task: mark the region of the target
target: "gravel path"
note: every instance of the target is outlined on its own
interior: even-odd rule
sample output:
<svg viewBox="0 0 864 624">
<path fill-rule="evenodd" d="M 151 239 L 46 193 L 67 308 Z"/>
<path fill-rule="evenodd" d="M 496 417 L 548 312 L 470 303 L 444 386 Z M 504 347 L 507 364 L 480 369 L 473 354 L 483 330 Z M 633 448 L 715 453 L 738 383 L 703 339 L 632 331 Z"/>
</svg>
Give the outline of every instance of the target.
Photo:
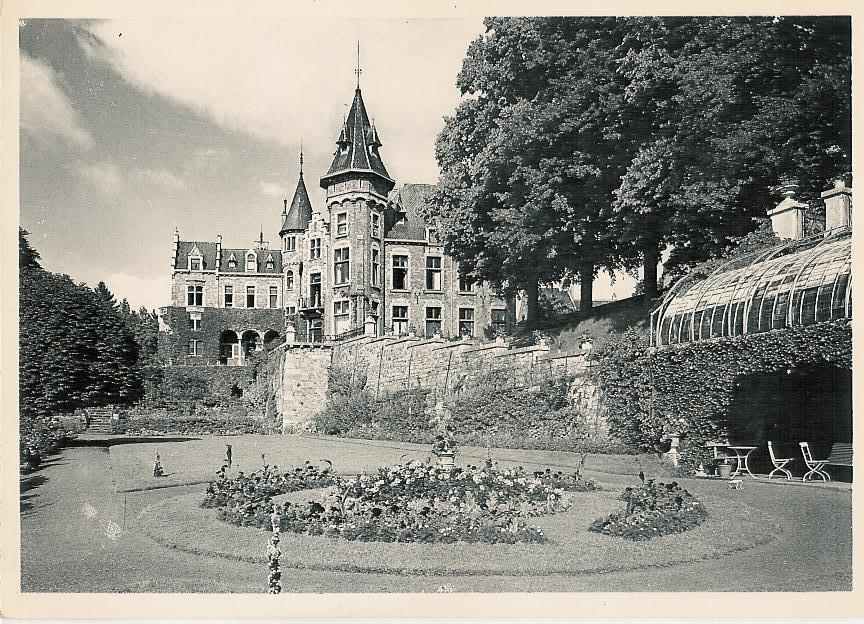
<svg viewBox="0 0 864 624">
<path fill-rule="evenodd" d="M 58 458 L 34 475 L 22 513 L 22 590 L 33 592 L 261 592 L 266 584 L 266 568 L 253 564 L 197 556 L 164 548 L 136 531 L 133 519 L 147 506 L 162 499 L 198 492 L 201 485 L 117 493 L 128 485 L 104 448 L 81 447 L 65 449 Z M 638 571 L 577 576 L 515 577 L 407 577 L 384 574 L 297 570 L 283 570 L 285 591 L 320 592 L 430 592 L 447 583 L 457 591 L 842 591 L 851 590 L 851 492 L 817 486 L 793 487 L 747 481 L 742 491 L 732 491 L 720 482 L 688 480 L 683 484 L 693 492 L 738 499 L 784 528 L 771 543 L 715 560 Z M 594 475 L 605 485 L 616 488 L 632 482 L 632 477 L 604 472 Z M 152 445 L 133 445 L 146 447 L 141 456 L 152 454 Z M 403 448 L 394 443 L 393 454 Z"/>
</svg>

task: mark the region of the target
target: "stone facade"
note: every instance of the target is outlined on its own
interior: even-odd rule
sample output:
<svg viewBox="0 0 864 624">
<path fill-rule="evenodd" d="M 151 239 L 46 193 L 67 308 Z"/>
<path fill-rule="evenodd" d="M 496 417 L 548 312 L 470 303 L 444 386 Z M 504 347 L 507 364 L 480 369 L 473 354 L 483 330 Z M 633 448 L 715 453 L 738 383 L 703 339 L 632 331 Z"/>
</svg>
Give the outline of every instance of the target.
<svg viewBox="0 0 864 624">
<path fill-rule="evenodd" d="M 363 332 L 367 323 L 374 323 L 375 335 L 478 336 L 507 333 L 515 324 L 515 305 L 486 284 L 472 282 L 445 253 L 435 233 L 423 220 L 424 207 L 433 189 L 432 185 L 409 184 L 396 188 L 378 152 L 381 142 L 368 117 L 359 86 L 339 136 L 332 165 L 319 181 L 326 194 L 325 206 L 318 211 L 313 207 L 304 181 L 302 153 L 299 179 L 291 204 L 284 200 L 279 249 L 270 249 L 263 235 L 248 249 L 223 249 L 220 236 L 216 242 L 182 241 L 176 232 L 172 265 L 172 305 L 163 309 L 162 329 L 170 334 L 162 340 L 169 363 L 243 365 L 248 354 L 270 339 L 284 336 L 291 343 L 321 343 L 337 341 Z"/>
</svg>

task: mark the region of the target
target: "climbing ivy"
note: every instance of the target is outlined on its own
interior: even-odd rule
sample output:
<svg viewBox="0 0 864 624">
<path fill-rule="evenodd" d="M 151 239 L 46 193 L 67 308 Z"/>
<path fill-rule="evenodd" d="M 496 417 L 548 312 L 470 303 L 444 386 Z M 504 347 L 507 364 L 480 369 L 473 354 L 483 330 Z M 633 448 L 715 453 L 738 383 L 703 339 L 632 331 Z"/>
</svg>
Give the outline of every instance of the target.
<svg viewBox="0 0 864 624">
<path fill-rule="evenodd" d="M 847 319 L 742 336 L 721 338 L 655 348 L 649 347 L 645 336 L 632 330 L 613 336 L 595 355 L 594 376 L 603 393 L 603 402 L 611 434 L 632 445 L 645 450 L 653 450 L 666 433 L 677 432 L 683 435 L 679 449 L 684 466 L 693 466 L 707 459 L 710 451 L 704 447 L 705 442 L 719 437 L 726 432 L 728 410 L 733 398 L 737 380 L 740 376 L 789 370 L 803 366 L 827 363 L 850 370 L 852 366 L 852 329 Z"/>
</svg>

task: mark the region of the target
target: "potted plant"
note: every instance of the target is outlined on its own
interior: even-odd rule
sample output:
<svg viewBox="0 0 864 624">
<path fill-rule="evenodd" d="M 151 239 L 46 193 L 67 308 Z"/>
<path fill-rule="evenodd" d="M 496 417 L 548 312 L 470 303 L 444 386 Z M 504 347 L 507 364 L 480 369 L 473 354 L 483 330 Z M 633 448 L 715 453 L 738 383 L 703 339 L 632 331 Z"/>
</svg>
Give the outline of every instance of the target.
<svg viewBox="0 0 864 624">
<path fill-rule="evenodd" d="M 728 457 L 721 457 L 716 460 L 717 462 L 717 472 L 719 477 L 723 479 L 729 479 L 731 475 L 732 469 L 732 459 Z"/>
<path fill-rule="evenodd" d="M 583 350 L 589 350 L 593 348 L 593 342 L 594 340 L 592 334 L 587 331 L 583 331 L 580 336 L 580 348 Z"/>
</svg>

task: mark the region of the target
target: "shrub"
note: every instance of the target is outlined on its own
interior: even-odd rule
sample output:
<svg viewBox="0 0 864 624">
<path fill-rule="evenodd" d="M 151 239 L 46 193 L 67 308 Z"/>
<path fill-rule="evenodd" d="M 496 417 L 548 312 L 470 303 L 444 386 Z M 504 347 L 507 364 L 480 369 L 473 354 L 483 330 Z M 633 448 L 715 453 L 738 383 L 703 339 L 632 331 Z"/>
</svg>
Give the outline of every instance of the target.
<svg viewBox="0 0 864 624">
<path fill-rule="evenodd" d="M 703 504 L 675 481 L 668 484 L 656 482 L 652 479 L 636 488 L 625 488 L 620 499 L 626 502 L 626 506 L 603 519 L 596 520 L 588 530 L 636 541 L 641 541 L 664 535 L 683 532 L 693 528 L 706 520 L 708 515 Z"/>
<path fill-rule="evenodd" d="M 134 410 L 123 413 L 120 424 L 123 433 L 141 435 L 164 434 L 202 435 L 235 435 L 268 433 L 266 421 L 259 417 L 251 416 L 243 409 L 223 410 L 216 408 L 198 408 L 187 414 L 180 414 L 162 410 Z"/>
</svg>

